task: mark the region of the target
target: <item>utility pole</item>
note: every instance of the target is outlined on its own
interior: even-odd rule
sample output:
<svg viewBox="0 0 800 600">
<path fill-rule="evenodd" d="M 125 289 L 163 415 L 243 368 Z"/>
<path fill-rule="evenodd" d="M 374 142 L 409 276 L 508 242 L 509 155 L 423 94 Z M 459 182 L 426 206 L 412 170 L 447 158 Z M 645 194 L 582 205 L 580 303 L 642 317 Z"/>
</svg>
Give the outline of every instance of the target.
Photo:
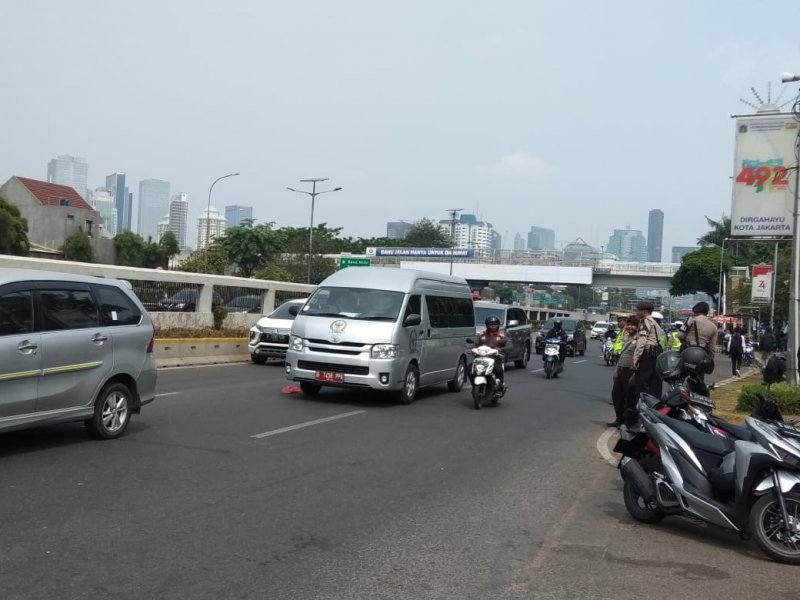
<svg viewBox="0 0 800 600">
<path fill-rule="evenodd" d="M 451 228 L 450 243 L 450 266 L 449 273 L 452 277 L 453 271 L 453 262 L 454 258 L 453 256 L 455 237 L 456 218 L 457 218 L 459 212 L 463 210 L 462 208 L 457 208 L 455 209 L 447 209 L 447 211 L 450 215 Z"/>
</svg>

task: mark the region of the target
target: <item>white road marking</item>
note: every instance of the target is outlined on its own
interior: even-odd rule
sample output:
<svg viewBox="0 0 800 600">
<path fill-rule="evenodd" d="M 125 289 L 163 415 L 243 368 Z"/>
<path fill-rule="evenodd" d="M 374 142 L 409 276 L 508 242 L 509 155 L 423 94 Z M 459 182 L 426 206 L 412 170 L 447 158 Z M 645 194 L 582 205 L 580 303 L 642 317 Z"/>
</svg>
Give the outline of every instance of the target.
<svg viewBox="0 0 800 600">
<path fill-rule="evenodd" d="M 598 451 L 602 458 L 612 466 L 616 468 L 619 461 L 608 449 L 608 443 L 610 438 L 618 433 L 615 428 L 610 428 L 598 437 L 596 446 Z"/>
<path fill-rule="evenodd" d="M 165 397 L 166 396 L 170 396 L 180 394 L 183 392 L 177 391 L 175 392 L 161 393 L 156 395 L 157 398 Z"/>
<path fill-rule="evenodd" d="M 587 362 L 588 359 L 583 359 L 585 360 L 574 361 L 570 364 L 578 364 Z"/>
<path fill-rule="evenodd" d="M 250 436 L 253 438 L 259 439 L 299 429 L 327 422 L 361 414 L 367 412 L 363 410 L 354 411 L 316 420 L 306 422 L 254 435 Z"/>
<path fill-rule="evenodd" d="M 541 369 L 531 370 L 530 373 L 535 373 L 544 371 L 544 369 L 543 368 L 539 368 Z"/>
</svg>

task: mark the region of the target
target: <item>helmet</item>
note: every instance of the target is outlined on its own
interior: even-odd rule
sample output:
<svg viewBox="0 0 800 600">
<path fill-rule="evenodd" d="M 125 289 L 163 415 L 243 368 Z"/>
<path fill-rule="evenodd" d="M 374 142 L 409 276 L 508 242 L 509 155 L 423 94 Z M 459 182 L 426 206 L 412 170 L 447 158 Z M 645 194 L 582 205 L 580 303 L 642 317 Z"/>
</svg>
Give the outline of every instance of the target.
<svg viewBox="0 0 800 600">
<path fill-rule="evenodd" d="M 676 351 L 667 351 L 659 354 L 656 359 L 656 371 L 660 378 L 665 381 L 672 381 L 681 376 L 683 368 L 683 363 L 680 352 Z"/>
<path fill-rule="evenodd" d="M 657 311 L 653 311 L 650 316 L 658 321 L 661 321 L 663 318 L 663 314 Z"/>
<path fill-rule="evenodd" d="M 499 328 L 500 324 L 500 321 L 498 317 L 494 315 L 491 315 L 486 318 L 485 323 L 486 327 L 489 328 L 490 326 L 494 326 L 498 328 Z"/>
<path fill-rule="evenodd" d="M 556 329 L 560 329 L 562 326 L 562 321 L 559 319 L 558 319 L 553 322 L 553 328 Z"/>
<path fill-rule="evenodd" d="M 714 362 L 705 349 L 698 346 L 692 346 L 684 349 L 681 353 L 681 357 L 685 368 L 690 371 L 702 374 L 711 374 L 714 369 Z"/>
</svg>

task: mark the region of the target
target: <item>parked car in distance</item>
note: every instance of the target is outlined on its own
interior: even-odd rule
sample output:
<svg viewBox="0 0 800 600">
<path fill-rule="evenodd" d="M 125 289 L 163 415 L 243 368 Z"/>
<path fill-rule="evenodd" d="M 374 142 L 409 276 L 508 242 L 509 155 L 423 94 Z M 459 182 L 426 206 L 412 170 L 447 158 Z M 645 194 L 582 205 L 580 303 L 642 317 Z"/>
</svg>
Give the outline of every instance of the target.
<svg viewBox="0 0 800 600">
<path fill-rule="evenodd" d="M 507 338 L 507 344 L 505 350 L 507 362 L 513 361 L 515 368 L 525 368 L 530 360 L 532 343 L 531 338 L 532 327 L 528 320 L 524 310 L 518 307 L 503 304 L 484 301 L 474 301 L 476 331 L 481 333 L 485 328 L 485 321 L 490 316 L 496 316 L 500 321 L 500 330 L 504 332 Z"/>
<path fill-rule="evenodd" d="M 602 321 L 598 321 L 592 325 L 590 332 L 590 339 L 599 339 L 603 337 L 609 327 L 609 323 Z"/>
<path fill-rule="evenodd" d="M 0 268 L 0 431 L 4 432 L 47 424 L 82 421 L 92 436 L 102 439 L 118 438 L 126 429 L 132 415 L 154 399 L 157 375 L 153 354 L 154 330 L 152 322 L 128 283 L 117 280 L 43 271 Z"/>
<path fill-rule="evenodd" d="M 579 355 L 583 356 L 586 350 L 587 342 L 584 324 L 581 320 L 568 317 L 554 317 L 547 320 L 542 326 L 536 338 L 535 345 L 536 354 L 541 354 L 545 344 L 544 336 L 553 326 L 554 321 L 561 320 L 563 328 L 567 334 L 567 355 L 572 356 Z"/>
<path fill-rule="evenodd" d="M 262 297 L 258 295 L 244 295 L 233 298 L 225 305 L 228 313 L 260 313 L 262 305 Z"/>
<path fill-rule="evenodd" d="M 169 297 L 159 301 L 156 310 L 163 312 L 195 312 L 199 290 L 190 288 L 186 288 L 181 290 Z M 212 298 L 212 306 L 223 305 L 224 301 L 218 292 L 214 291 Z"/>
<path fill-rule="evenodd" d="M 285 358 L 288 346 L 291 327 L 297 313 L 289 310 L 294 306 L 299 310 L 305 303 L 306 298 L 286 301 L 267 316 L 263 317 L 250 329 L 248 347 L 252 362 L 263 365 L 269 358 Z"/>
</svg>

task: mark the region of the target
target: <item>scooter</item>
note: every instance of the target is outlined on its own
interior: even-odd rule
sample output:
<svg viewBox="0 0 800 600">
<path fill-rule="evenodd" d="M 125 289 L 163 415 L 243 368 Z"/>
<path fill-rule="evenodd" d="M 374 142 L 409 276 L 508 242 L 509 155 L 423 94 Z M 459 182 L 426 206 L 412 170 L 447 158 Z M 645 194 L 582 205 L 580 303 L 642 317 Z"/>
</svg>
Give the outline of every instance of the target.
<svg viewBox="0 0 800 600">
<path fill-rule="evenodd" d="M 754 441 L 736 440 L 729 436 L 710 435 L 683 421 L 660 413 L 643 394 L 637 406 L 643 430 L 620 440 L 615 450 L 624 454 L 619 465 L 624 482 L 623 495 L 626 508 L 633 518 L 643 523 L 656 523 L 669 515 L 686 515 L 738 532 L 744 537 L 752 535 L 762 550 L 775 561 L 800 565 L 800 428 L 793 424 L 747 418 L 745 423 Z"/>
<path fill-rule="evenodd" d="M 743 362 L 745 366 L 750 367 L 753 363 L 755 359 L 754 354 L 754 345 L 752 341 L 748 340 L 745 344 L 745 349 L 743 357 Z"/>
<path fill-rule="evenodd" d="M 506 389 L 497 379 L 494 373 L 495 361 L 500 360 L 502 365 L 503 359 L 498 349 L 483 345 L 468 350 L 474 357 L 470 370 L 469 377 L 472 387 L 472 395 L 475 409 L 480 410 L 484 402 L 490 401 L 493 406 L 505 395 Z"/>
<path fill-rule="evenodd" d="M 561 340 L 557 338 L 546 339 L 543 352 L 544 370 L 547 379 L 555 378 L 563 370 L 563 366 L 560 360 L 560 356 Z"/>
<path fill-rule="evenodd" d="M 609 366 L 613 366 L 616 361 L 615 356 L 613 351 L 614 345 L 614 341 L 609 338 L 604 341 L 602 350 L 604 359 L 608 367 Z"/>
</svg>

